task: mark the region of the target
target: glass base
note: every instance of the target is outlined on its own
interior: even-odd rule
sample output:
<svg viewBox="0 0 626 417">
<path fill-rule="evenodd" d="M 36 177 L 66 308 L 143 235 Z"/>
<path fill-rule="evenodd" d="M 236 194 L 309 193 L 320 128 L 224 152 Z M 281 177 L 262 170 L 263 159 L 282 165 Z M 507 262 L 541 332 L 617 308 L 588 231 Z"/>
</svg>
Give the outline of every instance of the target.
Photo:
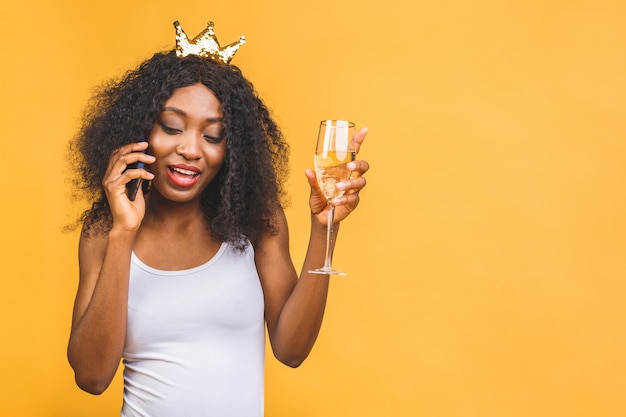
<svg viewBox="0 0 626 417">
<path fill-rule="evenodd" d="M 345 276 L 347 274 L 333 269 L 334 268 L 326 267 L 316 269 L 307 271 L 310 273 L 316 274 L 331 275 Z"/>
</svg>

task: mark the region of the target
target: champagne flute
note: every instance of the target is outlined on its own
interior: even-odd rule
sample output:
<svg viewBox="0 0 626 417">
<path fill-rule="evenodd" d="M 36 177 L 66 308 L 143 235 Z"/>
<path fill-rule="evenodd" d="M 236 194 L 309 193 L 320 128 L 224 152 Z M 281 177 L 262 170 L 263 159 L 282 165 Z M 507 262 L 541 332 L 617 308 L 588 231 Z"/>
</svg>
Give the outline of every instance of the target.
<svg viewBox="0 0 626 417">
<path fill-rule="evenodd" d="M 354 139 L 355 133 L 355 123 L 341 120 L 323 120 L 320 124 L 315 154 L 315 167 L 317 179 L 321 190 L 328 202 L 328 217 L 325 261 L 323 266 L 307 272 L 318 274 L 347 275 L 332 268 L 331 261 L 333 250 L 333 227 L 335 206 L 330 203 L 335 198 L 341 197 L 345 192 L 336 188 L 336 183 L 350 179 L 351 171 L 347 169 L 346 164 L 356 159 L 356 148 Z"/>
</svg>

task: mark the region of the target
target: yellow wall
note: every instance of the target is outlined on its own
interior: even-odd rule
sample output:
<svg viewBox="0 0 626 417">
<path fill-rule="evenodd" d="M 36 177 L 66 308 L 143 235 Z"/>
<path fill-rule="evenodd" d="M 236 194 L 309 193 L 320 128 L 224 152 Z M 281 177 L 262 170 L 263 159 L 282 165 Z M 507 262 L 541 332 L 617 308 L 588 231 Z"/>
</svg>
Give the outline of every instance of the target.
<svg viewBox="0 0 626 417">
<path fill-rule="evenodd" d="M 173 20 L 178 19 L 192 36 L 211 18 L 223 44 L 245 34 L 249 40 L 234 61 L 253 81 L 281 123 L 293 147 L 290 218 L 294 259 L 300 263 L 307 237 L 307 189 L 302 172 L 311 162 L 318 120 L 325 118 L 348 118 L 371 129 L 361 155 L 373 165 L 361 208 L 342 228 L 335 261 L 350 276 L 334 279 L 324 326 L 311 358 L 297 371 L 267 359 L 267 417 L 400 416 L 455 417 L 626 416 L 626 307 L 626 127 L 624 115 L 626 91 L 626 3 L 620 0 L 417 1 L 321 0 L 315 3 L 281 0 L 223 2 L 110 1 L 105 2 L 24 0 L 1 6 L 1 154 L 1 273 L 0 414 L 8 416 L 96 417 L 116 415 L 120 405 L 120 379 L 102 397 L 93 397 L 76 389 L 64 355 L 77 276 L 76 235 L 59 232 L 73 210 L 66 197 L 62 171 L 64 147 L 77 128 L 79 115 L 92 87 L 161 49 L 173 47 Z"/>
</svg>

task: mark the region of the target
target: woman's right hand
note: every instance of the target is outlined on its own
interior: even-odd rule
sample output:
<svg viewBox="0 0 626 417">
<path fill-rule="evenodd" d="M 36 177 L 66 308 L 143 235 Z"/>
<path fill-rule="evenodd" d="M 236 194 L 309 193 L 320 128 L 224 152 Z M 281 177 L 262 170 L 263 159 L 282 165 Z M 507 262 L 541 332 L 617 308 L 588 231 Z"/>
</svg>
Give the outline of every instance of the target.
<svg viewBox="0 0 626 417">
<path fill-rule="evenodd" d="M 131 201 L 127 196 L 126 184 L 133 179 L 140 178 L 144 180 L 152 180 L 155 175 L 144 169 L 126 169 L 131 164 L 140 161 L 148 165 L 155 161 L 155 157 L 144 153 L 148 146 L 148 142 L 137 142 L 120 147 L 112 152 L 102 184 L 108 201 L 113 219 L 113 228 L 122 230 L 135 231 L 139 228 L 145 213 L 145 201 L 141 190 L 139 191 L 135 200 Z"/>
</svg>

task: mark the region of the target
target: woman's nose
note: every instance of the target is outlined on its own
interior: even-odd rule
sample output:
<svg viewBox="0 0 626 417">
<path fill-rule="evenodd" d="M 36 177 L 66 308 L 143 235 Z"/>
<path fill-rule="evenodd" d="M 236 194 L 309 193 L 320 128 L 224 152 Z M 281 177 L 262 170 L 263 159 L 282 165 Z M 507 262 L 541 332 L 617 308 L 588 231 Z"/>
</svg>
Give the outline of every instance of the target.
<svg viewBox="0 0 626 417">
<path fill-rule="evenodd" d="M 200 141 L 197 135 L 191 132 L 186 132 L 180 136 L 179 135 L 180 141 L 176 149 L 177 154 L 178 154 L 189 160 L 198 159 L 200 156 Z"/>
</svg>

